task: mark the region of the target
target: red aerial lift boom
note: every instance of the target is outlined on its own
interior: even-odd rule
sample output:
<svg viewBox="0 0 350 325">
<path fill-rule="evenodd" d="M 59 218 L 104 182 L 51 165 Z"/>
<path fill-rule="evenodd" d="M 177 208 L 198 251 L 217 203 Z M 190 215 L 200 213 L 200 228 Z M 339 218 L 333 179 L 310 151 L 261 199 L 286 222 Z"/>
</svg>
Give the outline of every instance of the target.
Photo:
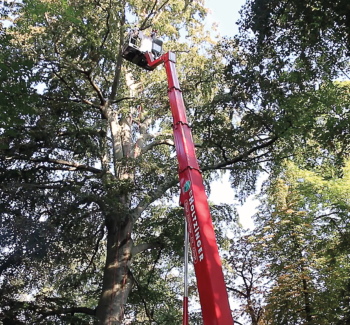
<svg viewBox="0 0 350 325">
<path fill-rule="evenodd" d="M 184 103 L 176 71 L 176 56 L 172 51 L 162 55 L 162 41 L 156 38 L 153 30 L 151 38 L 134 29 L 128 35 L 128 41 L 123 50 L 123 57 L 145 69 L 153 70 L 163 62 L 166 68 L 168 83 L 168 93 L 173 119 L 173 127 L 177 156 L 179 164 L 179 174 L 181 190 L 180 199 L 180 205 L 184 207 L 188 233 L 199 293 L 204 325 L 233 325 L 231 313 L 218 250 L 203 181 L 197 160 L 190 127 L 187 120 Z M 187 297 L 185 293 L 184 302 L 184 324 L 188 323 L 187 304 Z"/>
</svg>

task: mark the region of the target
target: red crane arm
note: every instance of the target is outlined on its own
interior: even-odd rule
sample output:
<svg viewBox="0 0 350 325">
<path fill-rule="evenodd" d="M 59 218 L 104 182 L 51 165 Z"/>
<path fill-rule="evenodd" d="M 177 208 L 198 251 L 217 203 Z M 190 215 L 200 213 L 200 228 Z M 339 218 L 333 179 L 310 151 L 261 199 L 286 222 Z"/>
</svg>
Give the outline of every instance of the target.
<svg viewBox="0 0 350 325">
<path fill-rule="evenodd" d="M 178 161 L 179 163 L 179 174 L 181 190 L 180 199 L 181 204 L 184 208 L 188 227 L 189 237 L 199 293 L 204 325 L 233 325 L 231 313 L 219 255 L 210 213 L 202 177 L 195 153 L 195 149 L 190 128 L 186 116 L 185 107 L 176 71 L 176 57 L 174 53 L 169 52 L 154 61 L 152 57 L 149 53 L 145 54 L 149 67 L 153 70 L 157 66 L 164 62 L 166 69 L 169 87 L 168 92 L 173 119 L 173 128 Z"/>
</svg>

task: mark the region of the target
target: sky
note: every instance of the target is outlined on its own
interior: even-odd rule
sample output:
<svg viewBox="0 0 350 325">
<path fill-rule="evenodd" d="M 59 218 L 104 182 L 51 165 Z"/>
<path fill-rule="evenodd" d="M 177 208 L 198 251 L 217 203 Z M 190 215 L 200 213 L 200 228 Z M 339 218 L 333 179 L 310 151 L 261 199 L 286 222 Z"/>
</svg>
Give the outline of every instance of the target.
<svg viewBox="0 0 350 325">
<path fill-rule="evenodd" d="M 240 18 L 239 11 L 241 7 L 245 4 L 246 0 L 205 0 L 205 6 L 212 10 L 207 20 L 210 25 L 213 21 L 219 23 L 218 30 L 222 36 L 233 36 L 238 33 L 238 27 L 235 22 Z"/>
<path fill-rule="evenodd" d="M 213 22 L 218 23 L 218 31 L 221 36 L 225 36 L 232 37 L 238 33 L 238 27 L 235 22 L 240 18 L 239 11 L 246 1 L 244 0 L 205 0 L 206 7 L 211 8 L 211 12 L 208 16 L 206 23 L 209 29 Z M 254 225 L 252 218 L 256 211 L 256 209 L 259 203 L 253 196 L 249 197 L 242 207 L 234 198 L 235 193 L 230 184 L 228 173 L 220 180 L 214 181 L 211 186 L 211 193 L 209 197 L 209 200 L 217 204 L 224 203 L 237 205 L 236 207 L 239 214 L 239 221 L 243 227 L 252 229 Z M 261 179 L 259 183 L 261 183 Z"/>
</svg>

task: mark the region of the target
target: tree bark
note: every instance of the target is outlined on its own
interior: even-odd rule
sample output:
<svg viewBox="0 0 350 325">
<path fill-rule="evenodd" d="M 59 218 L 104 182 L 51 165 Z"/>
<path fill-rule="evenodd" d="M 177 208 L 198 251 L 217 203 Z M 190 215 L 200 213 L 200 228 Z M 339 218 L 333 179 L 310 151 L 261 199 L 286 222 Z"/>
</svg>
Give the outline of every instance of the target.
<svg viewBox="0 0 350 325">
<path fill-rule="evenodd" d="M 129 267 L 131 259 L 131 252 L 133 244 L 131 237 L 131 233 L 133 224 L 130 217 L 122 223 L 108 222 L 106 224 L 108 232 L 107 237 L 107 252 L 106 263 L 104 271 L 103 285 L 101 295 L 96 312 L 96 316 L 97 320 L 94 325 L 120 325 L 122 322 L 124 310 L 124 306 L 133 284 L 133 279 Z"/>
</svg>

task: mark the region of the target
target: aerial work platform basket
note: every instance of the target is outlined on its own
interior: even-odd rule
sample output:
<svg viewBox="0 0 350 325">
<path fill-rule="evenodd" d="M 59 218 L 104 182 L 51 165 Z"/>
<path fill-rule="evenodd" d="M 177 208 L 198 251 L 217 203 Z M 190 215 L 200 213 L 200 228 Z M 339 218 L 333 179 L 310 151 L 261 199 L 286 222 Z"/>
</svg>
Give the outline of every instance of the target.
<svg viewBox="0 0 350 325">
<path fill-rule="evenodd" d="M 156 38 L 156 32 L 152 30 L 151 38 L 150 36 L 146 36 L 143 32 L 136 29 L 137 30 L 131 30 L 127 35 L 127 40 L 125 44 L 124 44 L 122 56 L 127 60 L 137 65 L 142 68 L 149 70 L 154 70 L 149 65 L 145 54 L 150 52 L 153 56 L 153 59 L 157 59 L 162 54 L 162 50 L 163 42 L 159 39 Z"/>
</svg>

